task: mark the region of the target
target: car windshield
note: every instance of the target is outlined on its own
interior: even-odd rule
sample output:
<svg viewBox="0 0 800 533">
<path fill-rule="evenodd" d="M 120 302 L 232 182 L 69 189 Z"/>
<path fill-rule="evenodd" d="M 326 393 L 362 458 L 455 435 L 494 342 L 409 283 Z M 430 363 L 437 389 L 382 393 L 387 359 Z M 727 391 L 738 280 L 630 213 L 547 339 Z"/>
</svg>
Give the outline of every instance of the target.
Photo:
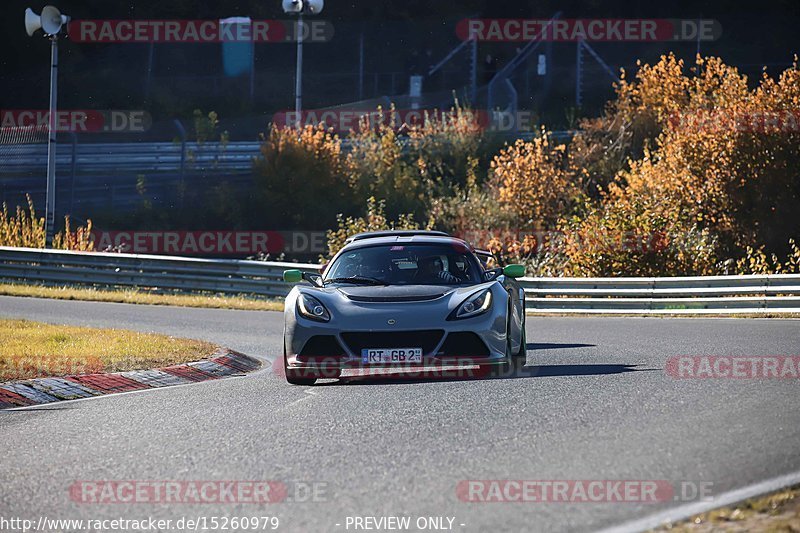
<svg viewBox="0 0 800 533">
<path fill-rule="evenodd" d="M 325 283 L 337 282 L 370 285 L 409 285 L 413 284 L 432 285 L 446 284 L 450 285 L 473 284 L 481 282 L 483 272 L 473 254 L 460 244 L 394 244 L 390 244 L 358 248 L 344 252 L 337 257 L 326 271 L 324 278 Z"/>
</svg>

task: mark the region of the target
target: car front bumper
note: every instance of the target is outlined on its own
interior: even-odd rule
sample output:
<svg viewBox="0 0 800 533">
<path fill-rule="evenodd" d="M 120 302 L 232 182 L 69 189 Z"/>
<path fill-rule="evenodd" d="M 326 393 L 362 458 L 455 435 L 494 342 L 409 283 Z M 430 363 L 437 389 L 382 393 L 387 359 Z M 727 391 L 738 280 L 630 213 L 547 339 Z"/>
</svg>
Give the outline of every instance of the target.
<svg viewBox="0 0 800 533">
<path fill-rule="evenodd" d="M 387 309 L 370 315 L 367 325 L 384 326 L 368 328 L 346 327 L 333 321 L 326 323 L 316 322 L 294 314 L 287 322 L 285 336 L 285 353 L 287 367 L 294 369 L 412 367 L 459 365 L 487 365 L 502 364 L 508 361 L 506 353 L 506 314 L 491 310 L 483 315 L 467 319 L 441 322 L 433 327 L 419 316 L 407 313 L 398 315 L 397 309 Z M 365 363 L 360 350 L 372 348 L 412 348 L 421 347 L 423 352 L 421 363 Z M 389 320 L 403 323 L 397 327 L 388 327 Z"/>
</svg>

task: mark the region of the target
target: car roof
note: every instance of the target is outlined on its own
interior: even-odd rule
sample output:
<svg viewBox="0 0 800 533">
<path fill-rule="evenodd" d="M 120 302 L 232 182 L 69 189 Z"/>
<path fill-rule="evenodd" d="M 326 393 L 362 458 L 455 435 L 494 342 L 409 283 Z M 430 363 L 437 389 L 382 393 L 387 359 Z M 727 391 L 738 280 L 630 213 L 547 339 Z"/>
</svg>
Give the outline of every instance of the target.
<svg viewBox="0 0 800 533">
<path fill-rule="evenodd" d="M 418 235 L 422 236 L 426 235 L 435 236 L 449 236 L 446 232 L 431 230 L 379 230 L 375 231 L 371 231 L 358 233 L 348 237 L 345 242 L 348 243 L 355 241 L 387 236 L 414 236 Z"/>
<path fill-rule="evenodd" d="M 459 238 L 454 237 L 442 232 L 431 233 L 407 234 L 400 234 L 399 232 L 386 235 L 379 235 L 367 238 L 363 238 L 348 242 L 341 250 L 347 250 L 375 246 L 388 245 L 400 243 L 409 244 L 444 244 L 448 245 L 457 244 L 464 246 L 470 251 L 474 253 L 473 247 L 467 242 Z"/>
</svg>

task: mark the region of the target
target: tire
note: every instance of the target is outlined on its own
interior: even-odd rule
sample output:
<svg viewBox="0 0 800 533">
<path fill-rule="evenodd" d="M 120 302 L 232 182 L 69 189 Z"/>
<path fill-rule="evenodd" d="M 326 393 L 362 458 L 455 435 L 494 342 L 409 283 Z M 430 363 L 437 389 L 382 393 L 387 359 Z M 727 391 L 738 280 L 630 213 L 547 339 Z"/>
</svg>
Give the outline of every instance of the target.
<svg viewBox="0 0 800 533">
<path fill-rule="evenodd" d="M 523 320 L 521 330 L 521 336 L 520 347 L 518 351 L 514 355 L 514 357 L 519 359 L 523 367 L 527 357 L 527 339 L 525 326 L 526 324 L 526 320 L 524 317 Z"/>
<path fill-rule="evenodd" d="M 515 354 L 512 353 L 509 330 L 510 330 L 510 321 L 509 319 L 507 329 L 507 334 L 505 350 L 505 360 L 499 364 L 487 365 L 481 365 L 481 370 L 489 377 L 507 377 L 514 368 L 514 360 Z"/>
<path fill-rule="evenodd" d="M 514 367 L 514 355 L 511 348 L 510 336 L 507 336 L 506 349 L 506 357 L 503 363 L 494 366 L 492 375 L 495 377 L 506 377 L 513 371 Z"/>
</svg>

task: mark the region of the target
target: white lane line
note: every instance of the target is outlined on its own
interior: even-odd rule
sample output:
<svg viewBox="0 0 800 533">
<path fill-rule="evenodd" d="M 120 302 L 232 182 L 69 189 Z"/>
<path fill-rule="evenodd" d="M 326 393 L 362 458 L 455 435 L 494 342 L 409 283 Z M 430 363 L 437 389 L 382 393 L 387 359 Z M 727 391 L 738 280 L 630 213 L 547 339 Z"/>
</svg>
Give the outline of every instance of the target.
<svg viewBox="0 0 800 533">
<path fill-rule="evenodd" d="M 597 531 L 601 533 L 639 532 L 650 530 L 668 523 L 673 523 L 687 519 L 692 516 L 723 507 L 800 483 L 800 471 L 799 471 L 726 492 L 716 496 L 710 501 L 693 502 L 639 519 Z"/>
<path fill-rule="evenodd" d="M 311 396 L 305 396 L 303 397 L 293 401 L 288 404 L 286 404 L 285 408 L 293 407 L 294 406 L 302 402 L 303 402 L 312 398 Z"/>
<path fill-rule="evenodd" d="M 304 401 L 311 399 L 319 394 L 312 389 L 307 389 L 302 391 L 307 395 L 291 402 L 285 406 L 286 408 L 291 407 Z"/>
</svg>

